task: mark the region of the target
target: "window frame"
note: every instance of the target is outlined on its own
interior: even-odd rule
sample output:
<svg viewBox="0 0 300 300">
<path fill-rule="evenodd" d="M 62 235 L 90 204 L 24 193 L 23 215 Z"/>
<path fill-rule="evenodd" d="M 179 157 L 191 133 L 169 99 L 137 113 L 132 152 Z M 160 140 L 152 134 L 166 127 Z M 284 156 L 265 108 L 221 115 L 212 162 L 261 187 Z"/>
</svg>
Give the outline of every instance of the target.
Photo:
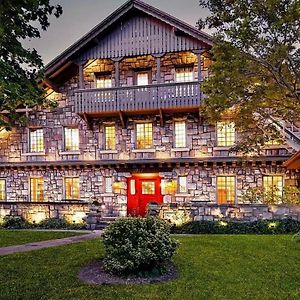
<svg viewBox="0 0 300 300">
<path fill-rule="evenodd" d="M 230 121 L 220 121 L 222 122 L 217 122 L 215 126 L 216 126 L 216 146 L 219 147 L 231 147 L 235 145 L 237 140 L 235 123 Z M 231 132 L 228 132 L 225 130 L 227 129 L 229 124 L 233 124 L 234 132 L 233 131 L 233 136 L 234 140 L 233 143 L 229 143 L 229 141 L 231 141 L 227 135 L 229 133 L 231 134 Z M 223 130 L 225 128 L 224 136 L 224 140 L 225 141 L 221 140 L 219 128 L 221 128 L 221 125 Z"/>
<path fill-rule="evenodd" d="M 147 86 L 152 84 L 152 68 L 148 68 L 144 69 L 135 69 L 134 72 L 134 84 L 135 86 Z M 147 84 L 141 84 L 139 85 L 138 82 L 138 75 L 140 74 L 147 74 L 148 81 Z"/>
<path fill-rule="evenodd" d="M 220 205 L 236 205 L 237 203 L 237 177 L 236 175 L 228 174 L 221 174 L 216 176 L 216 194 L 217 204 Z M 219 187 L 218 178 L 224 178 L 226 179 L 230 177 L 233 178 L 234 188 L 233 193 L 234 191 L 234 198 L 232 203 L 230 202 L 226 199 L 226 203 L 219 203 Z M 227 189 L 227 180 L 225 183 L 225 189 Z"/>
<path fill-rule="evenodd" d="M 266 178 L 271 178 L 272 180 L 272 186 L 274 186 L 273 181 L 274 181 L 274 177 L 280 177 L 281 179 L 281 186 L 280 195 L 276 195 L 276 197 L 281 197 L 282 199 L 283 195 L 285 183 L 285 179 L 284 181 L 285 178 L 283 174 L 264 174 L 262 179 L 263 187 L 263 191 L 266 192 L 265 181 Z M 272 195 L 274 195 L 273 192 Z"/>
<path fill-rule="evenodd" d="M 28 153 L 43 153 L 45 150 L 44 131 L 44 128 L 42 127 L 29 127 L 28 130 Z M 42 130 L 42 149 L 38 151 L 33 151 L 32 148 L 32 133 L 38 131 L 38 130 Z M 36 148 L 38 148 L 37 146 Z M 36 138 L 37 140 L 37 137 Z"/>
<path fill-rule="evenodd" d="M 78 127 L 66 126 L 64 126 L 63 129 L 63 134 L 64 148 L 64 152 L 76 152 L 80 151 L 80 132 Z M 78 149 L 67 149 L 67 145 L 66 130 L 77 130 L 78 132 Z M 71 142 L 73 139 L 73 135 L 71 135 Z"/>
<path fill-rule="evenodd" d="M 0 188 L 0 202 L 4 202 L 7 201 L 7 179 L 5 178 L 1 178 L 0 176 L 0 183 L 1 181 L 4 182 L 4 188 L 2 191 Z M 3 196 L 5 197 L 1 198 L 3 194 Z"/>
<path fill-rule="evenodd" d="M 113 185 L 114 179 L 113 181 L 113 176 L 105 176 L 104 179 L 104 193 L 107 194 L 113 194 Z M 111 184 L 110 188 L 108 190 L 107 187 L 108 187 L 107 184 L 107 180 L 110 180 Z"/>
<path fill-rule="evenodd" d="M 177 181 L 177 193 L 180 194 L 187 194 L 188 192 L 188 184 L 187 175 L 179 175 Z M 183 178 L 185 179 L 185 191 L 181 191 L 180 179 Z"/>
<path fill-rule="evenodd" d="M 104 150 L 108 151 L 112 151 L 116 150 L 116 146 L 117 142 L 116 137 L 116 124 L 104 124 L 104 131 L 103 129 L 104 137 Z M 112 150 L 112 148 L 108 148 L 107 145 L 107 135 L 108 137 L 106 130 L 106 129 L 110 127 L 110 128 L 114 128 L 114 146 Z"/>
<path fill-rule="evenodd" d="M 190 82 L 194 82 L 195 80 L 195 68 L 194 64 L 190 65 L 183 65 L 175 66 L 175 78 L 174 82 L 179 83 Z M 186 74 L 189 73 L 193 74 L 192 75 L 192 79 L 190 80 L 186 80 L 184 79 L 188 76 L 184 75 L 182 78 L 185 80 L 178 80 L 178 79 L 177 75 L 181 73 Z M 190 72 L 186 71 L 186 69 L 190 69 Z M 180 71 L 180 70 L 184 70 L 181 72 Z"/>
<path fill-rule="evenodd" d="M 113 72 L 94 72 L 94 80 L 95 88 L 98 89 L 106 89 L 113 88 L 112 73 Z M 103 77 L 104 78 L 103 80 L 104 84 L 103 87 L 98 87 L 97 83 L 99 83 L 96 81 L 100 80 L 99 77 Z M 111 81 L 110 82 L 109 86 L 106 86 L 105 82 L 107 81 Z M 105 78 L 106 77 L 108 78 Z"/>
<path fill-rule="evenodd" d="M 80 200 L 80 177 L 78 176 L 65 176 L 64 179 L 64 195 L 65 200 L 71 201 L 74 200 Z M 78 179 L 78 198 L 70 197 L 72 198 L 67 197 L 67 184 L 66 184 L 68 179 L 72 179 L 71 193 L 73 197 L 74 192 L 73 194 L 73 187 L 74 179 Z"/>
<path fill-rule="evenodd" d="M 188 143 L 187 142 L 187 124 L 186 120 L 174 120 L 173 125 L 174 132 L 173 133 L 174 140 L 173 143 L 173 147 L 177 149 L 184 148 L 186 148 Z M 184 140 L 184 146 L 177 146 L 177 137 L 178 135 L 176 133 L 176 124 L 178 124 L 179 123 L 183 123 L 184 125 L 184 139 L 181 140 Z"/>
<path fill-rule="evenodd" d="M 30 202 L 44 202 L 45 200 L 45 184 L 44 177 L 42 176 L 30 176 L 29 179 L 29 192 Z M 42 192 L 42 199 L 39 199 L 39 201 L 37 197 L 35 201 L 33 197 L 32 180 L 42 180 L 42 184 L 41 186 L 43 187 Z M 36 192 L 36 197 L 38 194 L 38 192 L 37 192 Z M 37 191 L 39 190 L 37 188 Z M 38 185 L 36 186 L 38 187 Z"/>
<path fill-rule="evenodd" d="M 153 123 L 151 122 L 139 122 L 135 123 L 135 149 L 140 150 L 154 149 L 153 148 Z M 151 124 L 151 145 L 148 146 L 150 147 L 143 147 L 145 148 L 138 147 L 138 126 L 143 125 L 148 125 L 146 124 Z M 144 126 L 143 134 L 144 132 L 143 136 L 146 137 L 146 131 Z"/>
</svg>

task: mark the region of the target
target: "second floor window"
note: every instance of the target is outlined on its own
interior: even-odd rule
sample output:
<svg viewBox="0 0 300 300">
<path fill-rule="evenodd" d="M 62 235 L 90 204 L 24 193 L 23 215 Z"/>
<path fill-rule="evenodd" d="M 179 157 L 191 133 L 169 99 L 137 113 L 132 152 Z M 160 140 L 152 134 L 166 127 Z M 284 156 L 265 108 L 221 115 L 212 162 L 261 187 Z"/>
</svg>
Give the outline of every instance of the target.
<svg viewBox="0 0 300 300">
<path fill-rule="evenodd" d="M 105 150 L 115 150 L 116 148 L 116 143 L 115 126 L 113 125 L 105 126 Z"/>
<path fill-rule="evenodd" d="M 105 177 L 104 179 L 105 183 L 104 181 L 105 187 L 105 193 L 107 193 L 111 194 L 113 192 L 113 188 L 112 187 L 113 181 L 112 177 Z"/>
<path fill-rule="evenodd" d="M 111 74 L 105 74 L 97 73 L 95 74 L 96 88 L 100 89 L 109 88 L 113 87 L 112 86 L 112 81 Z"/>
<path fill-rule="evenodd" d="M 189 67 L 179 67 L 175 69 L 175 81 L 178 82 L 190 82 L 194 81 L 193 67 L 191 66 Z"/>
<path fill-rule="evenodd" d="M 139 123 L 137 124 L 136 125 L 136 148 L 139 149 L 148 149 L 152 148 L 153 140 L 153 132 L 152 123 Z"/>
<path fill-rule="evenodd" d="M 31 178 L 30 179 L 30 197 L 31 201 L 36 202 L 40 202 L 44 201 L 44 179 L 41 177 L 33 177 Z"/>
<path fill-rule="evenodd" d="M 263 176 L 263 185 L 264 191 L 267 195 L 265 196 L 275 199 L 280 200 L 283 194 L 283 176 L 279 175 L 269 175 L 267 176 Z"/>
<path fill-rule="evenodd" d="M 6 199 L 6 180 L 4 179 L 0 179 L 0 201 L 5 201 Z"/>
<path fill-rule="evenodd" d="M 217 125 L 217 146 L 223 146 L 227 147 L 228 146 L 232 146 L 235 144 L 236 140 L 235 124 L 232 122 L 218 122 Z"/>
<path fill-rule="evenodd" d="M 149 85 L 150 79 L 150 71 L 138 71 L 138 73 L 137 71 L 135 75 L 136 77 L 136 85 L 141 86 L 145 85 Z"/>
<path fill-rule="evenodd" d="M 79 177 L 66 177 L 65 180 L 65 198 L 68 200 L 79 200 L 79 192 L 80 188 Z"/>
<path fill-rule="evenodd" d="M 186 122 L 184 121 L 175 121 L 174 124 L 174 133 L 175 137 L 174 144 L 175 148 L 185 148 L 186 146 Z"/>
<path fill-rule="evenodd" d="M 235 200 L 235 176 L 217 176 L 217 196 L 218 204 L 234 204 Z"/>
<path fill-rule="evenodd" d="M 29 152 L 43 152 L 44 150 L 44 144 L 43 129 L 41 128 L 34 128 L 29 129 Z"/>
<path fill-rule="evenodd" d="M 70 128 L 66 127 L 65 126 L 64 131 L 65 150 L 66 151 L 78 151 L 79 149 L 79 129 L 77 128 Z"/>
</svg>

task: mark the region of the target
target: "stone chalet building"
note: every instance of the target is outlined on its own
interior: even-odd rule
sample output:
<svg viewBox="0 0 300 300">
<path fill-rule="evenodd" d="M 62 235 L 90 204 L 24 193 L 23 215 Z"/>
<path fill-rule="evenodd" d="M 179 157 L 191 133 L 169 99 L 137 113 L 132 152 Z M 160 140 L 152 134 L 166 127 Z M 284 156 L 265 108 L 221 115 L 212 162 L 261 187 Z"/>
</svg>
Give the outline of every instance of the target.
<svg viewBox="0 0 300 300">
<path fill-rule="evenodd" d="M 22 215 L 33 223 L 51 217 L 64 217 L 73 222 L 79 222 L 89 213 L 91 217 L 90 222 L 95 224 L 105 217 L 145 216 L 149 202 L 158 204 L 162 218 L 171 219 L 180 212 L 188 212 L 196 220 L 232 219 L 239 220 L 252 220 L 291 217 L 300 219 L 300 208 L 295 206 L 252 204 L 243 202 L 243 193 L 250 188 L 261 187 L 267 190 L 277 186 L 277 193 L 282 193 L 284 186 L 299 186 L 299 170 L 288 170 L 284 163 L 300 148 L 300 131 L 296 125 L 278 122 L 286 139 L 286 144 L 270 143 L 261 156 L 244 158 L 238 153 L 229 151 L 239 138 L 238 128 L 228 119 L 216 124 L 210 124 L 198 113 L 204 98 L 201 89 L 201 83 L 208 74 L 211 58 L 209 51 L 213 44 L 210 36 L 168 14 L 137 0 L 130 0 L 47 65 L 44 85 L 48 97 L 58 102 L 57 108 L 49 110 L 23 109 L 29 118 L 28 126 L 7 133 L 3 128 L 0 134 L 0 218 L 9 215 Z M 97 210 L 93 204 L 99 204 Z"/>
</svg>

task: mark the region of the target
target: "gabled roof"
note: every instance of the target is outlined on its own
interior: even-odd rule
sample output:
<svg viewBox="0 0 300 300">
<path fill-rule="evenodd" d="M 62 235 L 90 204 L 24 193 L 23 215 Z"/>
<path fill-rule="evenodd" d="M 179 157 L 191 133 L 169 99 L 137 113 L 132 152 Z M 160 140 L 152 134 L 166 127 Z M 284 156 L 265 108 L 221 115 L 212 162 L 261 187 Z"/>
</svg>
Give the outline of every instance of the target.
<svg viewBox="0 0 300 300">
<path fill-rule="evenodd" d="M 130 0 L 115 11 L 108 17 L 80 39 L 68 48 L 58 56 L 49 63 L 45 68 L 46 75 L 50 75 L 54 73 L 57 69 L 64 68 L 68 64 L 71 58 L 76 56 L 81 50 L 86 48 L 89 43 L 93 41 L 96 37 L 106 30 L 126 14 L 132 10 L 136 9 L 140 11 L 153 17 L 163 21 L 183 32 L 201 41 L 209 46 L 212 46 L 212 37 L 209 35 L 186 23 L 162 11 L 139 0 Z"/>
</svg>

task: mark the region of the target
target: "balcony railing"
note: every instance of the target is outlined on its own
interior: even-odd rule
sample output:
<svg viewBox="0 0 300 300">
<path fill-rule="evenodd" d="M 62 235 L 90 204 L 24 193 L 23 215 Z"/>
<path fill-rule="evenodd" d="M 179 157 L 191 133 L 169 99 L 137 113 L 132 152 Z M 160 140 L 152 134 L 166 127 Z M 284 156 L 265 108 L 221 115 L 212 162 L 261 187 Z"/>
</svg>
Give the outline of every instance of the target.
<svg viewBox="0 0 300 300">
<path fill-rule="evenodd" d="M 143 86 L 122 87 L 102 89 L 83 89 L 76 91 L 75 108 L 77 113 L 97 114 L 102 113 L 125 112 L 148 111 L 173 109 L 194 108 L 199 107 L 201 103 L 201 95 L 200 82 L 186 82 L 182 83 L 172 83 L 158 84 Z"/>
</svg>

